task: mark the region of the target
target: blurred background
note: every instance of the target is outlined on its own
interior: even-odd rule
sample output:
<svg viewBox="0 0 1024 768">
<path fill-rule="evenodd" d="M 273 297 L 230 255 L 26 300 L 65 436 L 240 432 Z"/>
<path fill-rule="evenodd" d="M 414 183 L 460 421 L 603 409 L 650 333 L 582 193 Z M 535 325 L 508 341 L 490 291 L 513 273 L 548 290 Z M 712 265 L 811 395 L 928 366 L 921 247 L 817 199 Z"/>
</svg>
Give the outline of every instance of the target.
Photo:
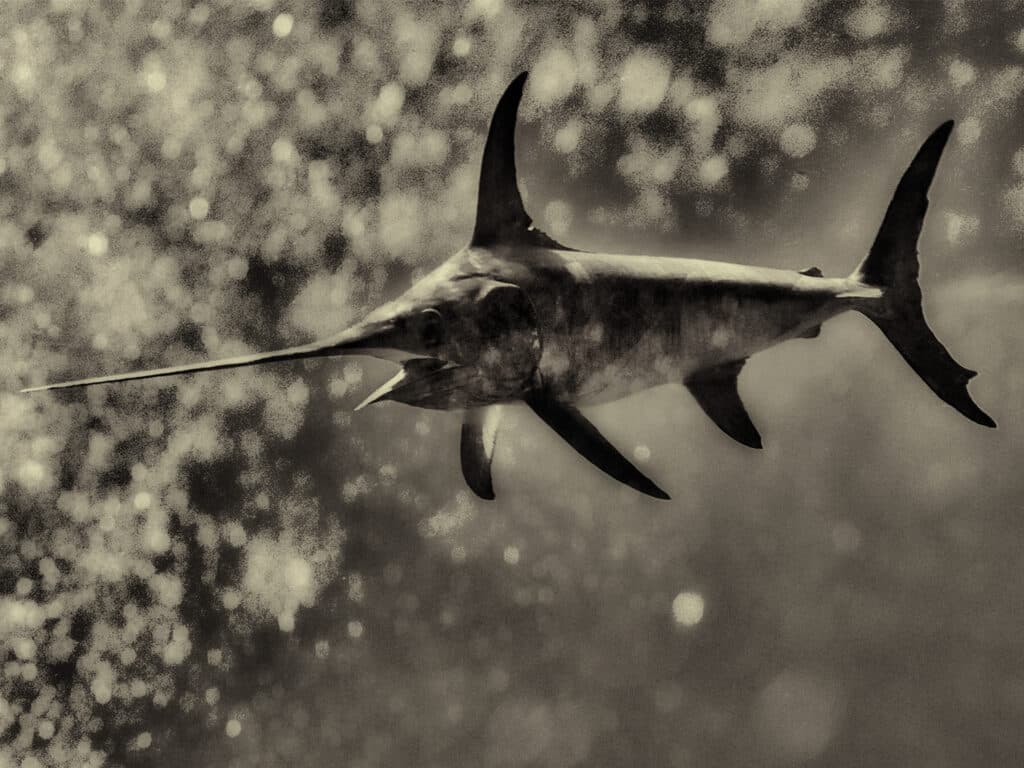
<svg viewBox="0 0 1024 768">
<path fill-rule="evenodd" d="M 1024 307 L 1024 5 L 1018 0 L 762 0 L 410 3 L 361 0 L 6 0 L 0 11 L 0 766 L 98 765 L 595 766 L 1019 765 L 1024 754 L 1024 631 L 1021 318 Z M 605 433 L 675 498 L 653 502 L 597 473 L 527 412 L 513 413 L 498 440 L 493 504 L 472 498 L 460 478 L 457 416 L 389 404 L 352 414 L 351 407 L 393 372 L 387 363 L 351 358 L 26 396 L 18 388 L 61 379 L 192 361 L 295 344 L 340 329 L 464 245 L 472 226 L 479 159 L 491 110 L 509 79 L 531 70 L 517 135 L 521 185 L 537 225 L 575 248 L 714 258 L 846 275 L 866 252 L 898 177 L 926 135 L 948 117 L 958 125 L 938 171 L 921 246 L 925 313 L 957 360 L 981 372 L 971 390 L 1001 429 L 981 430 L 935 398 L 864 317 L 832 320 L 817 340 L 793 341 L 751 360 L 740 387 L 767 446 L 754 453 L 722 436 L 680 386 L 665 387 L 589 412 Z"/>
</svg>

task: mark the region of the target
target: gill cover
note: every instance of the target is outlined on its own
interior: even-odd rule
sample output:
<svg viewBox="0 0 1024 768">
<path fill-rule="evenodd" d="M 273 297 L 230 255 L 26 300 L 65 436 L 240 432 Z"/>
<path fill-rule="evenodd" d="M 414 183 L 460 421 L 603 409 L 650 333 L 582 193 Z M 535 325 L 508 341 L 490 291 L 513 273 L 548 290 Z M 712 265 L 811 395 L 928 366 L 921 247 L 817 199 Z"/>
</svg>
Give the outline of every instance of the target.
<svg viewBox="0 0 1024 768">
<path fill-rule="evenodd" d="M 469 408 L 519 398 L 534 381 L 543 348 L 533 306 L 523 291 L 515 285 L 483 278 L 471 278 L 463 282 L 471 298 L 465 312 L 451 320 L 452 327 L 441 330 L 446 336 L 446 359 L 420 357 L 407 361 L 399 373 L 364 400 L 356 409 L 386 399 L 432 409 Z"/>
</svg>

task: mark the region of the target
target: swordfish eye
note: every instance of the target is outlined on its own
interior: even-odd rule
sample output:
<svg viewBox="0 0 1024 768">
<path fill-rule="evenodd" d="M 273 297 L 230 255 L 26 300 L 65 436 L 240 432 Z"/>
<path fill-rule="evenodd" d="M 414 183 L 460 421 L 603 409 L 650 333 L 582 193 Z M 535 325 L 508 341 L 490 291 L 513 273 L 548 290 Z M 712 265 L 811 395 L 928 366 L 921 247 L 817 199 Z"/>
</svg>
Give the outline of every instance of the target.
<svg viewBox="0 0 1024 768">
<path fill-rule="evenodd" d="M 419 338 L 422 344 L 428 348 L 433 348 L 439 346 L 444 342 L 445 332 L 444 322 L 443 318 L 438 310 L 430 308 L 422 311 L 418 318 L 418 326 Z"/>
</svg>

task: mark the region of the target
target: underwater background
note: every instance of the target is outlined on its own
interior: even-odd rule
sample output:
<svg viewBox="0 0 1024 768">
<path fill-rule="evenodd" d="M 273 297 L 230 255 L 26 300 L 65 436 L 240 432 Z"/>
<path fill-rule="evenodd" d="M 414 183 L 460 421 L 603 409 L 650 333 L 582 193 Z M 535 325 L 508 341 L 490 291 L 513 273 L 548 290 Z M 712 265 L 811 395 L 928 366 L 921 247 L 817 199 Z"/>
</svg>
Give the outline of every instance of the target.
<svg viewBox="0 0 1024 768">
<path fill-rule="evenodd" d="M 1024 132 L 1024 4 L 1017 0 L 714 0 L 710 2 L 524 2 L 5 0 L 0 14 L 0 766 L 673 766 L 1013 766 L 1024 760 L 1024 361 Z M 608 437 L 674 498 L 660 503 L 617 484 L 584 462 L 525 409 L 513 409 L 497 441 L 494 503 L 477 500 L 463 484 L 458 461 L 459 416 L 389 404 L 351 412 L 394 368 L 367 358 L 324 360 L 27 396 L 17 389 L 60 379 L 201 360 L 300 343 L 341 329 L 464 246 L 472 228 L 479 163 L 489 115 L 506 83 L 530 69 L 517 137 L 520 185 L 537 226 L 578 249 L 702 257 L 846 275 L 867 251 L 898 178 L 923 139 L 946 118 L 958 123 L 936 176 L 921 244 L 925 314 L 956 360 L 979 372 L 971 391 L 1000 429 L 982 430 L 936 399 L 868 320 L 850 313 L 826 324 L 819 339 L 788 342 L 749 361 L 739 386 L 766 448 L 751 452 L 720 433 L 681 386 L 667 386 L 587 411 Z"/>
</svg>

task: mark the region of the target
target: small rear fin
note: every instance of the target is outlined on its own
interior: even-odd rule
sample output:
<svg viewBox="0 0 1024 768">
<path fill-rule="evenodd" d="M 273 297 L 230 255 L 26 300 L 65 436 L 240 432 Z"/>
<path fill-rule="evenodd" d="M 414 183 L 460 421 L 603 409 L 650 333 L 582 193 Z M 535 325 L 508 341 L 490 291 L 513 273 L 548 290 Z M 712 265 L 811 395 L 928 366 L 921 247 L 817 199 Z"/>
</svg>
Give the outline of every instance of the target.
<svg viewBox="0 0 1024 768">
<path fill-rule="evenodd" d="M 819 266 L 813 266 L 801 270 L 800 269 L 798 273 L 805 276 L 814 277 L 823 277 L 823 273 Z"/>
</svg>

